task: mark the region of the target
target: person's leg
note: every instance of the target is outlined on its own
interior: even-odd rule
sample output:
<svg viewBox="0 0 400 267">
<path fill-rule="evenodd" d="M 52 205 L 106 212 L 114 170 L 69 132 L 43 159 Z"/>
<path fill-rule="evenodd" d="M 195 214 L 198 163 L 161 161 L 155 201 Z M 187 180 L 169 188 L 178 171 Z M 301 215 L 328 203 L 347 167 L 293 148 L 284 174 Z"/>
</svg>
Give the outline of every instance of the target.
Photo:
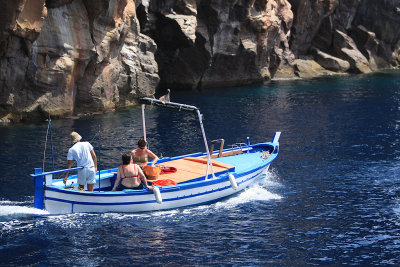
<svg viewBox="0 0 400 267">
<path fill-rule="evenodd" d="M 78 175 L 77 179 L 78 185 L 79 183 L 78 189 L 80 190 L 84 190 L 85 184 L 86 184 L 85 179 L 85 173 L 84 169 L 80 169 L 79 171 L 78 169 L 77 177 Z"/>
<path fill-rule="evenodd" d="M 87 184 L 87 190 L 90 191 L 94 191 L 94 184 Z"/>
<path fill-rule="evenodd" d="M 87 190 L 90 191 L 94 191 L 94 185 L 96 182 L 96 175 L 95 168 L 93 167 L 89 168 L 87 168 L 87 177 L 86 175 L 87 179 L 86 178 L 87 186 Z"/>
</svg>

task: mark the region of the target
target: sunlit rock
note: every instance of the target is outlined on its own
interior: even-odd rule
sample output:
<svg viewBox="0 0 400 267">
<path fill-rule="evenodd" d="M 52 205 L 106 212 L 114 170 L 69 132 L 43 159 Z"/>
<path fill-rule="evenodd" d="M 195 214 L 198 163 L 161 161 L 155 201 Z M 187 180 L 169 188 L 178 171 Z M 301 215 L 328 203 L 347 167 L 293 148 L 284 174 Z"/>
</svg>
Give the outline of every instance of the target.
<svg viewBox="0 0 400 267">
<path fill-rule="evenodd" d="M 316 61 L 320 65 L 324 68 L 335 72 L 345 72 L 349 70 L 350 68 L 350 64 L 349 62 L 333 56 L 323 52 L 318 49 L 314 49 L 314 53 L 313 54 Z"/>
</svg>

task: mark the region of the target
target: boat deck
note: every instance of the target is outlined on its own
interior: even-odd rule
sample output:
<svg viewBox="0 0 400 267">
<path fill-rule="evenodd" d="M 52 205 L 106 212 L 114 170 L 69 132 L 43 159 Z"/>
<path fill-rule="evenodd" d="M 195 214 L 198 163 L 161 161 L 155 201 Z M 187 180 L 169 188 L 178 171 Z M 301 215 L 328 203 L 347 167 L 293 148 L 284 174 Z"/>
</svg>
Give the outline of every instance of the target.
<svg viewBox="0 0 400 267">
<path fill-rule="evenodd" d="M 177 172 L 173 173 L 163 174 L 160 175 L 157 180 L 170 179 L 178 184 L 184 182 L 204 178 L 206 173 L 207 163 L 207 158 L 201 157 L 188 157 L 170 161 L 160 164 L 162 165 L 176 168 Z M 245 172 L 263 165 L 266 159 L 262 158 L 262 152 L 252 152 L 248 153 L 244 153 L 223 157 L 212 159 L 214 172 L 216 176 L 228 171 L 231 172 Z M 211 170 L 209 170 L 209 175 L 211 174 Z"/>
<path fill-rule="evenodd" d="M 162 165 L 170 167 L 174 167 L 178 170 L 174 173 L 168 173 L 160 175 L 157 180 L 170 179 L 171 180 L 178 184 L 189 180 L 193 180 L 204 177 L 206 173 L 207 163 L 207 159 L 205 158 L 185 157 L 187 158 L 183 158 L 166 162 Z M 214 173 L 218 175 L 228 171 L 233 173 L 235 170 L 235 166 L 215 160 L 212 160 Z M 209 174 L 211 174 L 211 170 L 209 168 Z M 157 181 L 155 180 L 151 180 L 151 182 Z"/>
</svg>

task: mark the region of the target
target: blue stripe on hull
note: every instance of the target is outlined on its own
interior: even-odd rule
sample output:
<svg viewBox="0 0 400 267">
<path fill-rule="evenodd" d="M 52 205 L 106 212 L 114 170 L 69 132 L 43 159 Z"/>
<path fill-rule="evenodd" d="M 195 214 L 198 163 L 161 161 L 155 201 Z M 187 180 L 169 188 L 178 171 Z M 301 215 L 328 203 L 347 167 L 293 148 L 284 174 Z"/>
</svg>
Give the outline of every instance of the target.
<svg viewBox="0 0 400 267">
<path fill-rule="evenodd" d="M 56 198 L 51 197 L 47 197 L 44 199 L 48 200 L 55 201 L 72 204 L 73 205 L 79 205 L 102 206 L 107 206 L 134 205 L 147 204 L 156 203 L 156 200 L 143 201 L 129 202 L 117 202 L 113 203 L 105 202 L 87 202 L 73 201 Z M 170 202 L 182 200 L 210 194 L 217 192 L 226 190 L 231 188 L 231 186 L 226 186 L 224 187 L 204 192 L 185 196 L 166 199 L 163 199 L 163 202 Z M 198 203 L 199 204 L 213 202 L 217 200 L 234 194 L 239 192 L 243 190 L 243 189 L 236 191 L 229 195 L 213 199 L 208 200 L 204 202 Z M 238 183 L 238 185 L 249 182 L 249 181 L 254 179 L 262 173 L 260 172 Z M 162 208 L 162 206 L 159 207 Z M 225 182 L 227 181 L 222 181 Z M 120 196 L 122 195 L 117 195 Z"/>
</svg>

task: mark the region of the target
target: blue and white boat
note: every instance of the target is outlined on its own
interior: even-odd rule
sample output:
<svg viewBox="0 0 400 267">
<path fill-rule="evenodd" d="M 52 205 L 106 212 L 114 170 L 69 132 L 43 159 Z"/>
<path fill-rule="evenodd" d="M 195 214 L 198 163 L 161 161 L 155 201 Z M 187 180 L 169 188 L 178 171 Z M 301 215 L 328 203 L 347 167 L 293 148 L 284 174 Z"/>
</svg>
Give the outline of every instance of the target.
<svg viewBox="0 0 400 267">
<path fill-rule="evenodd" d="M 223 149 L 224 139 L 213 140 L 209 149 L 202 121 L 202 115 L 197 107 L 183 104 L 162 101 L 149 98 L 141 98 L 144 137 L 146 140 L 146 130 L 144 113 L 146 105 L 170 108 L 193 113 L 198 116 L 206 152 L 195 153 L 182 156 L 161 159 L 157 162 L 162 165 L 176 168 L 176 173 L 161 174 L 156 181 L 163 180 L 174 181 L 175 185 L 163 186 L 154 186 L 153 192 L 146 189 L 136 190 L 110 191 L 116 178 L 117 168 L 102 170 L 98 173 L 94 192 L 77 190 L 77 179 L 76 175 L 69 176 L 66 187 L 61 179 L 53 179 L 53 175 L 69 171 L 79 170 L 79 167 L 75 168 L 44 172 L 39 168 L 35 169 L 35 174 L 30 174 L 35 180 L 35 199 L 34 204 L 35 208 L 47 210 L 50 214 L 60 214 L 82 212 L 98 213 L 111 212 L 141 212 L 171 209 L 188 206 L 199 205 L 217 201 L 237 193 L 249 186 L 259 177 L 265 174 L 271 163 L 278 157 L 280 132 L 276 132 L 273 141 L 251 145 L 248 137 L 245 143 L 237 144 L 231 148 Z M 219 151 L 214 151 L 214 146 L 216 142 L 221 142 Z"/>
</svg>

